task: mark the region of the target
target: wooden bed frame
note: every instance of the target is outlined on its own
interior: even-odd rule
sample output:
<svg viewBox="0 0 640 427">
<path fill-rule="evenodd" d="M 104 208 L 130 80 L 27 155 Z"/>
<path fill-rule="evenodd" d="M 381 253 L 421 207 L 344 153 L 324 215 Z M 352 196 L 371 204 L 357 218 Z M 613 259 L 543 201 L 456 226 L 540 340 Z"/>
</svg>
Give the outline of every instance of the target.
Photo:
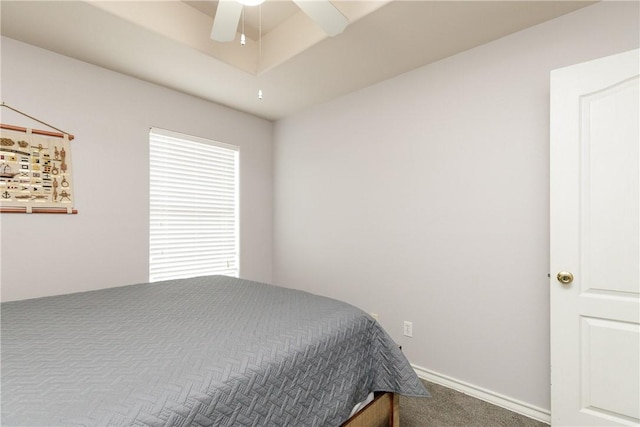
<svg viewBox="0 0 640 427">
<path fill-rule="evenodd" d="M 374 400 L 367 405 L 360 411 L 355 414 L 340 427 L 400 427 L 399 402 L 399 395 L 394 393 L 386 392 L 384 393 L 376 393 Z"/>
</svg>

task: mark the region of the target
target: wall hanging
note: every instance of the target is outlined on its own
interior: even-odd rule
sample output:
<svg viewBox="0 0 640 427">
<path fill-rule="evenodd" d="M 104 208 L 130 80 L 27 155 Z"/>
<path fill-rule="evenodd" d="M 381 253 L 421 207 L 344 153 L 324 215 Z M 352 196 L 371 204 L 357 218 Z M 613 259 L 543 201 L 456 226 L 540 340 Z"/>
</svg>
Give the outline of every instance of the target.
<svg viewBox="0 0 640 427">
<path fill-rule="evenodd" d="M 78 211 L 73 208 L 74 198 L 74 188 L 72 174 L 70 141 L 74 139 L 72 135 L 13 108 L 3 102 L 1 106 L 12 110 L 53 129 L 58 132 L 26 128 L 12 125 L 0 124 L 0 213 L 61 213 L 74 214 Z"/>
</svg>

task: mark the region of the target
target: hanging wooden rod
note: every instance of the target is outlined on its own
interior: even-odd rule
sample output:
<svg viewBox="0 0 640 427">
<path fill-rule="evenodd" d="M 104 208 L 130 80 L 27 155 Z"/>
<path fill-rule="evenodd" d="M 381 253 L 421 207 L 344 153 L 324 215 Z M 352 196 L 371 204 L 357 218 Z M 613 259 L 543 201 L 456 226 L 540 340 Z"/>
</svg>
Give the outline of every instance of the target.
<svg viewBox="0 0 640 427">
<path fill-rule="evenodd" d="M 47 136 L 58 137 L 62 138 L 65 134 L 64 133 L 54 132 L 44 130 L 32 129 L 31 133 L 35 134 Z M 10 130 L 23 132 L 27 132 L 27 128 L 11 125 L 4 124 L 0 124 L 0 128 Z M 69 139 L 70 141 L 74 139 L 74 135 L 68 134 Z"/>
<path fill-rule="evenodd" d="M 59 132 L 54 132 L 42 130 L 33 129 L 31 132 L 35 134 L 57 137 L 63 137 L 68 134 L 69 140 L 73 140 L 74 136 L 45 122 L 23 112 L 1 101 L 0 107 L 4 107 L 16 112 L 28 118 L 38 122 Z M 27 132 L 28 128 L 10 125 L 0 124 L 0 128 L 5 129 L 24 132 Z"/>
<path fill-rule="evenodd" d="M 68 214 L 67 209 L 65 208 L 45 208 L 33 207 L 30 213 L 61 214 Z M 27 207 L 0 207 L 0 213 L 27 213 Z M 71 209 L 71 214 L 77 214 L 79 210 L 75 209 Z"/>
</svg>

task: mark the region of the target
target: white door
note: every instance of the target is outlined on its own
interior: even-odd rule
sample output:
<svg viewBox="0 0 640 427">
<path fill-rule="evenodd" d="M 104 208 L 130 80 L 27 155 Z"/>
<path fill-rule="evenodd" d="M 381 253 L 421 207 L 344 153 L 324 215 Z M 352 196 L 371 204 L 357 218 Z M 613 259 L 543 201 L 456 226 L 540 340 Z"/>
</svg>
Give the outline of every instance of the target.
<svg viewBox="0 0 640 427">
<path fill-rule="evenodd" d="M 551 75 L 551 207 L 551 269 L 550 282 L 551 304 L 551 418 L 553 426 L 603 426 L 636 425 L 640 424 L 640 178 L 640 121 L 639 50 L 621 54 L 553 71 Z"/>
</svg>

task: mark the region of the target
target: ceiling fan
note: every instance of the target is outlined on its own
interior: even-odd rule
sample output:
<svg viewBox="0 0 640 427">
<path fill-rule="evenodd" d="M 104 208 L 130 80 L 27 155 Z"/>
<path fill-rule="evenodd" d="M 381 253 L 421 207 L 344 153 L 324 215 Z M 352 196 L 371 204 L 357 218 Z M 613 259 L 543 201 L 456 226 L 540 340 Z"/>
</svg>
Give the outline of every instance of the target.
<svg viewBox="0 0 640 427">
<path fill-rule="evenodd" d="M 219 0 L 210 37 L 217 42 L 227 42 L 235 40 L 239 21 L 242 13 L 242 9 L 245 5 L 249 6 L 261 4 L 265 0 Z M 320 27 L 327 35 L 332 36 L 342 33 L 349 23 L 348 19 L 328 0 L 293 0 L 296 5 Z"/>
</svg>

